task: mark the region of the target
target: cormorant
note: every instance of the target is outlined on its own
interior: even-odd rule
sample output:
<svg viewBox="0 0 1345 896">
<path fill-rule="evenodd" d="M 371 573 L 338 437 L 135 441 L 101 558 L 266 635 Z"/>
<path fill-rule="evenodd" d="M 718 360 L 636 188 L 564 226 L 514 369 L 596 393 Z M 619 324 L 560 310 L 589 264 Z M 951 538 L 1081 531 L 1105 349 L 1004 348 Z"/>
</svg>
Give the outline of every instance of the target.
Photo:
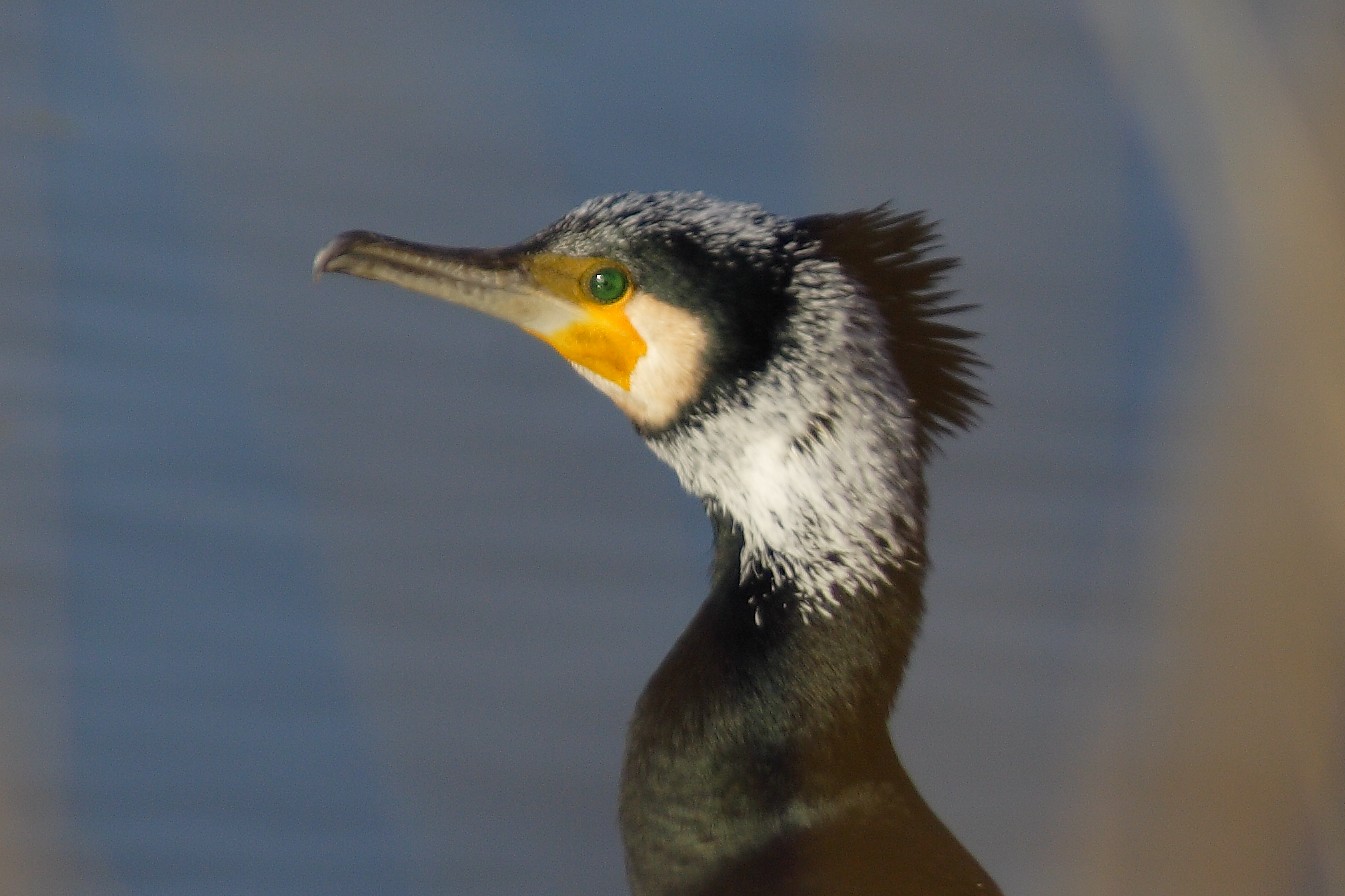
<svg viewBox="0 0 1345 896">
<path fill-rule="evenodd" d="M 362 231 L 341 233 L 318 254 L 313 268 L 389 282 L 508 320 L 548 343 L 625 413 L 653 450 L 704 504 L 714 529 L 710 595 L 644 690 L 631 724 L 621 785 L 619 814 L 631 889 L 637 896 L 941 894 L 998 894 L 997 886 L 923 801 L 896 755 L 887 725 L 922 613 L 927 502 L 924 467 L 939 437 L 969 425 L 983 397 L 971 381 L 980 362 L 967 345 L 972 333 L 945 320 L 967 306 L 952 305 L 941 281 L 955 260 L 930 254 L 937 237 L 922 216 L 877 209 L 790 219 L 695 192 L 612 195 L 590 200 L 535 236 L 503 249 L 447 249 Z"/>
</svg>

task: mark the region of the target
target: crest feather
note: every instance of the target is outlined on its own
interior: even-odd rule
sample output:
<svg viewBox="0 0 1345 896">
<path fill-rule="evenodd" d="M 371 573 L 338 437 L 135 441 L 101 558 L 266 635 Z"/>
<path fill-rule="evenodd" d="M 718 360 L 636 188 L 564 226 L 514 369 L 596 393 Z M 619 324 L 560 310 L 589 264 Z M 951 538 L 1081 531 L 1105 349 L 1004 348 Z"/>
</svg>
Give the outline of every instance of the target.
<svg viewBox="0 0 1345 896">
<path fill-rule="evenodd" d="M 928 455 L 939 438 L 974 424 L 978 406 L 986 404 L 985 395 L 973 384 L 978 369 L 986 365 L 967 344 L 979 334 L 947 322 L 945 318 L 976 306 L 950 303 L 952 291 L 939 288 L 945 274 L 959 263 L 955 258 L 926 254 L 939 245 L 934 228 L 919 212 L 896 214 L 885 204 L 872 209 L 845 213 L 816 215 L 798 219 L 796 225 L 819 243 L 823 255 L 835 259 L 878 306 L 889 327 L 888 348 L 900 375 L 912 396 L 922 455 Z"/>
</svg>

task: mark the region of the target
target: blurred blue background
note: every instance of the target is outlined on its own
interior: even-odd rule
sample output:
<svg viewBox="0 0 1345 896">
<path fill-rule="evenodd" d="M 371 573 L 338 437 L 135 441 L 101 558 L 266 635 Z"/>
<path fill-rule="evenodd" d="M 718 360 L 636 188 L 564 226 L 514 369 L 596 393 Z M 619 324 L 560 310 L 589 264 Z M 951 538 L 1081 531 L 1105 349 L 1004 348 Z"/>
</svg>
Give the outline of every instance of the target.
<svg viewBox="0 0 1345 896">
<path fill-rule="evenodd" d="M 1166 618 L 1159 608 L 1164 509 L 1174 502 L 1171 422 L 1218 311 L 1198 304 L 1201 193 L 1181 180 L 1182 145 L 1157 133 L 1148 67 L 1187 83 L 1116 36 L 1129 26 L 1090 7 L 1031 2 L 667 4 L 643 9 L 614 2 L 227 4 L 10 0 L 0 43 L 0 693 L 0 891 L 20 893 L 240 894 L 624 893 L 614 805 L 625 720 L 641 686 L 700 601 L 708 558 L 709 526 L 615 410 L 544 347 L 492 320 L 351 279 L 311 284 L 309 259 L 334 232 L 358 226 L 446 244 L 500 244 L 524 237 L 591 195 L 629 189 L 699 189 L 795 215 L 879 204 L 930 209 L 961 266 L 954 279 L 980 332 L 992 409 L 934 465 L 931 612 L 894 723 L 904 757 L 932 804 L 1010 893 L 1070 892 L 1102 861 L 1079 841 L 1110 837 L 1096 805 L 1125 798 L 1102 786 L 1106 707 L 1127 701 Z"/>
</svg>

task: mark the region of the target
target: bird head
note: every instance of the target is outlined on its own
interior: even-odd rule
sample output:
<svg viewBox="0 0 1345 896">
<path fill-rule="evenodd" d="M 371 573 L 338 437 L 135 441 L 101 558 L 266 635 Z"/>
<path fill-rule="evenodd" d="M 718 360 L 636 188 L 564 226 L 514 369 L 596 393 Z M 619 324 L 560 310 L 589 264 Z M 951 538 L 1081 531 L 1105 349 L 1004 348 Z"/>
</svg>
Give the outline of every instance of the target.
<svg viewBox="0 0 1345 896">
<path fill-rule="evenodd" d="M 618 194 L 591 200 L 522 243 L 499 249 L 450 249 L 356 230 L 339 235 L 317 255 L 314 273 L 334 271 L 394 284 L 506 319 L 550 345 L 619 407 L 694 493 L 742 527 L 752 557 L 784 565 L 777 572 L 797 576 L 804 567 L 875 567 L 883 551 L 901 557 L 922 537 L 924 500 L 922 464 L 938 435 L 968 423 L 981 396 L 969 378 L 978 361 L 965 345 L 970 333 L 942 321 L 951 308 L 937 285 L 952 260 L 927 256 L 934 234 L 918 215 L 896 215 L 886 209 L 792 219 L 774 215 L 754 205 L 721 201 L 698 193 Z M 835 590 L 836 581 L 817 581 L 818 591 Z"/>
<path fill-rule="evenodd" d="M 625 195 L 592 200 L 525 242 L 499 249 L 457 249 L 426 245 L 362 231 L 342 233 L 316 258 L 314 272 L 335 271 L 392 283 L 479 310 L 513 323 L 550 345 L 623 410 L 643 433 L 666 429 L 701 397 L 709 383 L 742 375 L 761 365 L 771 350 L 775 330 L 788 304 L 790 226 L 756 207 L 721 202 L 696 194 Z"/>
<path fill-rule="evenodd" d="M 822 259 L 840 266 L 847 282 L 829 284 L 838 293 L 863 293 L 879 312 L 879 334 L 912 397 L 926 437 L 969 423 L 980 394 L 966 379 L 977 362 L 961 343 L 972 334 L 935 320 L 953 310 L 934 287 L 952 260 L 922 257 L 933 236 L 917 215 L 896 216 L 885 209 L 797 219 L 780 218 L 755 205 L 722 201 L 695 192 L 608 195 L 591 200 L 523 243 L 498 249 L 446 248 L 363 231 L 348 231 L 333 239 L 315 258 L 314 273 L 339 272 L 398 285 L 505 319 L 551 345 L 581 373 L 615 401 L 643 433 L 658 433 L 726 384 L 749 382 L 788 341 L 787 324 L 800 299 L 799 266 Z"/>
</svg>

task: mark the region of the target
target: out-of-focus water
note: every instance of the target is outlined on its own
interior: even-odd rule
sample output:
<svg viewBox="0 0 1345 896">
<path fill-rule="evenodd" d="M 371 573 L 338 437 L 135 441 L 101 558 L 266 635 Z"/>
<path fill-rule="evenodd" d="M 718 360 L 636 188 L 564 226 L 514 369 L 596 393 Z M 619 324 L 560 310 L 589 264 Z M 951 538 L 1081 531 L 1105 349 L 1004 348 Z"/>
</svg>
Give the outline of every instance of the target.
<svg viewBox="0 0 1345 896">
<path fill-rule="evenodd" d="M 614 804 L 624 722 L 641 685 L 699 602 L 709 536 L 699 511 L 605 401 L 541 346 L 499 324 L 427 300 L 340 278 L 311 285 L 308 260 L 333 232 L 359 226 L 448 243 L 499 243 L 523 237 L 589 195 L 622 189 L 699 188 L 797 214 L 883 202 L 932 207 L 964 265 L 955 282 L 977 310 L 994 409 L 935 469 L 932 610 L 895 726 L 914 774 L 934 805 L 1012 893 L 1047 889 L 1092 700 L 1146 622 L 1118 560 L 1137 546 L 1146 447 L 1133 433 L 1165 386 L 1164 344 L 1182 301 L 1183 248 L 1163 191 L 1073 17 L 1032 3 L 922 7 L 700 3 L 639 11 L 617 4 L 325 4 L 322 8 L 20 2 L 0 43 L 0 268 L 9 286 L 0 297 L 0 572 L 5 680 L 0 686 L 0 831 L 16 832 L 0 863 L 18 891 L 165 893 L 623 893 Z"/>
</svg>

